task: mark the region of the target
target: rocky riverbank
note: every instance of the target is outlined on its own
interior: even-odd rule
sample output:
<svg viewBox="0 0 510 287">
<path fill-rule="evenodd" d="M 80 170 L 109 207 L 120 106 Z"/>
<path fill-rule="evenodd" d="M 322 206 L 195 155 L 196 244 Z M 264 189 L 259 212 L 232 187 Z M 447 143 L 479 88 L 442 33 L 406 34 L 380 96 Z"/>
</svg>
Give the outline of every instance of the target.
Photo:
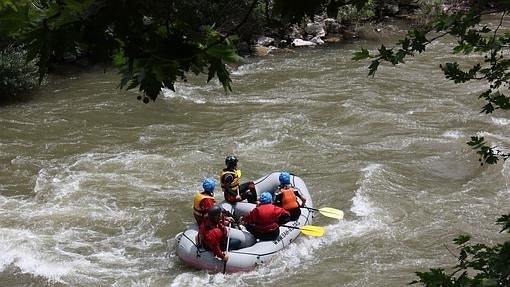
<svg viewBox="0 0 510 287">
<path fill-rule="evenodd" d="M 374 9 L 380 14 L 373 17 L 351 21 L 340 19 L 329 18 L 325 16 L 318 15 L 299 25 L 295 24 L 289 27 L 282 36 L 273 31 L 268 31 L 265 35 L 256 35 L 250 43 L 244 42 L 239 45 L 239 51 L 243 54 L 248 54 L 258 56 L 263 56 L 280 51 L 288 51 L 298 47 L 311 47 L 323 45 L 330 43 L 336 43 L 357 38 L 366 38 L 383 37 L 387 34 L 397 33 L 401 30 L 397 26 L 401 27 L 405 26 L 409 28 L 416 24 L 425 22 L 432 16 L 441 13 L 452 13 L 461 10 L 466 10 L 470 6 L 464 1 L 457 1 L 439 5 L 428 4 L 414 0 L 394 0 L 379 4 L 381 6 Z"/>
</svg>

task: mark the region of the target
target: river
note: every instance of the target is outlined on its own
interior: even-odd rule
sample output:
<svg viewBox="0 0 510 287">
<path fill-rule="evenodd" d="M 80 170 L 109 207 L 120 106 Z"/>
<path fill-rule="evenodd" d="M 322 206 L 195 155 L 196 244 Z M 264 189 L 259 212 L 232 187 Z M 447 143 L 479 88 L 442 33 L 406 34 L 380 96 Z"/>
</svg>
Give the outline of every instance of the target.
<svg viewBox="0 0 510 287">
<path fill-rule="evenodd" d="M 444 79 L 438 64 L 448 61 L 470 59 L 463 55 L 449 55 L 453 44 L 443 40 L 431 46 L 429 52 L 409 59 L 399 67 L 381 66 L 375 77 L 367 77 L 369 63 L 352 61 L 353 52 L 362 47 L 373 49 L 380 43 L 375 41 L 361 40 L 315 48 L 296 49 L 294 53 L 275 53 L 263 58 L 249 58 L 232 70 L 233 92 L 226 94 L 215 80 L 207 84 L 202 76 L 178 84 L 176 92 L 165 91 L 154 103 L 144 104 L 136 99 L 136 92 L 118 91 L 119 75 L 112 71 L 93 71 L 54 78 L 29 101 L 0 107 L 0 280 L 2 286 L 376 286 L 405 286 L 416 278 L 413 272 L 455 265 L 453 238 L 462 232 L 470 233 L 477 242 L 492 244 L 507 238 L 494 223 L 498 216 L 508 212 L 510 196 L 509 162 L 480 166 L 477 155 L 466 144 L 471 135 L 483 135 L 492 145 L 510 146 L 510 121 L 506 113 L 480 114 L 483 102 L 476 97 L 483 87 L 480 83 L 457 85 Z M 304 179 L 317 207 L 329 206 L 343 210 L 346 217 L 340 221 L 318 215 L 314 224 L 326 227 L 324 237 L 299 236 L 299 240 L 266 264 L 252 272 L 232 275 L 214 274 L 186 267 L 175 257 L 173 237 L 194 220 L 191 211 L 192 199 L 205 177 L 217 177 L 228 154 L 238 155 L 244 180 L 256 179 L 272 171 L 289 170 Z"/>
</svg>

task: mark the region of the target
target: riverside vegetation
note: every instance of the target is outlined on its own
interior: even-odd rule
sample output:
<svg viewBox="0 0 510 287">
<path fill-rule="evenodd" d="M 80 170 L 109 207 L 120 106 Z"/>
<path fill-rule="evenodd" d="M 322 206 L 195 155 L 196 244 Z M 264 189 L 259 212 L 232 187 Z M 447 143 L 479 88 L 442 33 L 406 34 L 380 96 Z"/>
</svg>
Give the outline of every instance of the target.
<svg viewBox="0 0 510 287">
<path fill-rule="evenodd" d="M 188 1 L 52 0 L 0 0 L 0 47 L 3 51 L 0 60 L 0 94 L 2 98 L 23 94 L 42 82 L 45 76 L 63 62 L 116 64 L 123 75 L 119 87 L 129 89 L 138 88 L 142 94 L 138 98 L 146 103 L 156 100 L 162 88 L 174 89 L 175 82 L 186 80 L 188 74 L 208 74 L 207 81 L 217 78 L 228 92 L 232 88 L 227 64 L 240 60 L 237 51 L 239 43 L 251 41 L 253 35 L 263 35 L 267 30 L 284 35 L 291 25 L 300 23 L 317 15 L 325 15 L 344 23 L 382 18 L 388 14 L 395 14 L 395 1 L 378 1 L 356 0 L 350 1 L 328 0 L 203 1 L 195 0 Z M 480 111 L 487 114 L 510 109 L 510 102 L 507 95 L 510 82 L 508 51 L 510 43 L 510 33 L 502 30 L 501 23 L 510 11 L 509 1 L 442 2 L 438 1 L 417 2 L 417 11 L 423 11 L 430 21 L 416 26 L 393 48 L 381 46 L 375 53 L 362 49 L 353 56 L 357 60 L 371 59 L 368 74 L 374 76 L 380 64 L 387 62 L 396 65 L 403 62 L 405 58 L 426 51 L 427 45 L 448 34 L 458 40 L 457 45 L 452 52 L 468 54 L 475 53 L 484 55 L 483 61 L 467 68 L 456 62 L 440 65 L 446 78 L 460 84 L 470 81 L 484 81 L 488 88 L 478 96 L 487 102 Z M 428 286 L 510 286 L 510 240 L 491 246 L 472 242 L 468 235 L 461 235 L 453 240 L 458 247 L 458 264 L 450 268 L 433 268 L 425 272 L 416 272 L 418 279 L 410 283 Z M 506 160 L 509 156 L 502 147 L 491 146 L 483 137 L 472 137 L 468 144 L 478 151 L 481 164 L 497 164 L 499 159 Z M 495 29 L 480 23 L 485 13 L 498 13 L 502 17 Z M 498 218 L 496 223 L 502 225 L 501 232 L 510 232 L 510 214 Z"/>
</svg>

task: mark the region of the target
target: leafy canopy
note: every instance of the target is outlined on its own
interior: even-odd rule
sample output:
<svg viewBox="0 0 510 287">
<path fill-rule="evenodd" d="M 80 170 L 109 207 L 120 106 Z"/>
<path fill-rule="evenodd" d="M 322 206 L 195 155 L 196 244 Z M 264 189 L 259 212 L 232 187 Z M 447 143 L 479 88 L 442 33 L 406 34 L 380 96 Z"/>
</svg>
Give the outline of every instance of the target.
<svg viewBox="0 0 510 287">
<path fill-rule="evenodd" d="M 112 62 L 119 66 L 122 77 L 119 87 L 129 89 L 138 88 L 144 95 L 143 101 L 155 100 L 163 88 L 174 89 L 175 83 L 180 80 L 185 81 L 189 73 L 198 74 L 208 74 L 207 81 L 217 77 L 227 92 L 232 89 L 231 80 L 227 65 L 240 60 L 235 45 L 237 30 L 248 22 L 250 16 L 258 5 L 264 4 L 266 10 L 282 21 L 290 23 L 297 22 L 307 16 L 311 17 L 326 10 L 333 14 L 342 6 L 352 4 L 362 6 L 368 0 L 221 0 L 211 1 L 195 0 L 179 1 L 155 0 L 0 0 L 0 35 L 24 44 L 28 52 L 28 60 L 38 59 L 38 67 L 40 80 L 47 74 L 50 64 L 67 56 L 83 56 L 106 63 Z M 243 7 L 242 17 L 228 19 L 222 14 L 224 7 Z"/>
<path fill-rule="evenodd" d="M 421 284 L 425 286 L 460 287 L 470 286 L 475 287 L 501 287 L 510 286 L 510 241 L 505 242 L 491 247 L 484 244 L 476 243 L 470 243 L 471 237 L 468 235 L 460 235 L 452 241 L 458 246 L 458 262 L 452 272 L 448 273 L 442 268 L 432 268 L 426 272 L 415 272 L 419 279 L 411 282 L 411 284 Z M 510 215 L 503 215 L 497 220 L 497 224 L 504 226 L 500 232 L 510 232 Z"/>
<path fill-rule="evenodd" d="M 508 95 L 510 80 L 510 62 L 509 56 L 510 33 L 500 31 L 504 17 L 508 15 L 510 7 L 510 1 L 501 1 L 496 3 L 498 8 L 495 12 L 502 15 L 498 24 L 494 30 L 480 22 L 484 12 L 484 3 L 479 3 L 466 12 L 460 11 L 452 15 L 441 15 L 431 22 L 423 26 L 409 31 L 407 35 L 399 41 L 396 48 L 388 48 L 382 45 L 373 56 L 367 49 L 362 49 L 354 54 L 353 60 L 372 59 L 369 69 L 369 75 L 374 76 L 381 62 L 388 62 L 394 65 L 404 62 L 405 58 L 425 51 L 428 45 L 440 38 L 450 35 L 457 39 L 457 43 L 452 52 L 465 54 L 480 53 L 484 55 L 484 60 L 466 69 L 462 69 L 458 62 L 446 63 L 440 66 L 446 78 L 460 84 L 470 81 L 483 81 L 486 85 L 486 89 L 478 97 L 484 99 L 486 103 L 482 108 L 480 112 L 488 114 L 498 109 L 505 110 L 510 109 L 510 99 Z M 410 283 L 433 287 L 463 287 L 467 286 L 476 287 L 497 287 L 510 286 L 510 241 L 492 246 L 478 243 L 470 243 L 471 237 L 467 235 L 461 235 L 454 239 L 454 243 L 458 246 L 458 262 L 451 273 L 442 268 L 432 268 L 426 272 L 416 272 L 418 279 Z M 467 144 L 476 149 L 482 163 L 496 164 L 499 158 L 507 159 L 510 155 L 501 151 L 496 147 L 489 147 L 484 138 L 473 136 Z M 510 214 L 500 216 L 496 223 L 503 226 L 502 231 L 510 232 Z"/>
<path fill-rule="evenodd" d="M 420 27 L 410 30 L 406 36 L 398 42 L 396 48 L 388 48 L 382 45 L 374 55 L 364 48 L 354 54 L 353 60 L 372 59 L 369 67 L 369 75 L 374 76 L 380 64 L 386 62 L 396 65 L 404 62 L 406 57 L 424 52 L 429 44 L 448 35 L 457 38 L 457 43 L 452 52 L 458 54 L 470 54 L 475 53 L 484 55 L 484 59 L 468 68 L 463 69 L 459 63 L 455 62 L 444 63 L 439 66 L 446 78 L 456 83 L 465 83 L 469 81 L 478 81 L 486 84 L 486 89 L 477 96 L 485 101 L 485 105 L 481 108 L 481 112 L 488 114 L 498 110 L 510 110 L 510 98 L 508 94 L 510 86 L 510 32 L 501 30 L 504 18 L 508 16 L 510 9 L 510 1 L 504 0 L 495 2 L 497 8 L 490 13 L 499 13 L 501 19 L 495 28 L 491 28 L 481 22 L 486 6 L 485 1 L 475 3 L 469 11 L 460 11 L 451 15 L 443 14 L 432 21 Z M 506 160 L 510 154 L 503 152 L 496 147 L 489 146 L 483 137 L 474 136 L 467 144 L 477 150 L 481 163 L 496 164 L 500 158 Z"/>
<path fill-rule="evenodd" d="M 185 79 L 187 73 L 208 73 L 211 80 L 216 75 L 227 90 L 231 88 L 231 83 L 225 63 L 240 60 L 230 36 L 223 36 L 213 28 L 213 23 L 203 23 L 194 6 L 170 1 L 122 0 L 66 0 L 54 1 L 48 0 L 35 4 L 30 1 L 0 1 L 0 33 L 24 43 L 29 53 L 29 60 L 39 58 L 38 66 L 41 78 L 47 73 L 50 62 L 70 54 L 75 55 L 86 52 L 88 57 L 107 63 L 111 61 L 120 66 L 122 77 L 120 87 L 132 88 L 139 87 L 146 97 L 155 100 L 163 87 L 174 89 L 174 83 L 179 79 Z"/>
</svg>

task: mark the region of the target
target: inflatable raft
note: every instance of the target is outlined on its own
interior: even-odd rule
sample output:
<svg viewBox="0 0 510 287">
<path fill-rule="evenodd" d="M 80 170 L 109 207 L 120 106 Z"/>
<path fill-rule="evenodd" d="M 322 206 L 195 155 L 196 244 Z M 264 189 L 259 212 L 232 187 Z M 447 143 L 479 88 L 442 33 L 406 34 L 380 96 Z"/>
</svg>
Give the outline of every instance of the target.
<svg viewBox="0 0 510 287">
<path fill-rule="evenodd" d="M 231 273 L 245 271 L 250 271 L 271 259 L 276 253 L 295 241 L 301 232 L 298 228 L 312 223 L 314 212 L 309 208 L 313 208 L 313 201 L 303 180 L 297 176 L 291 175 L 291 183 L 294 187 L 298 188 L 306 199 L 306 204 L 308 208 L 302 208 L 299 220 L 289 222 L 284 226 L 280 226 L 280 235 L 275 241 L 256 241 L 253 235 L 243 227 L 239 229 L 234 227 L 229 228 L 229 237 L 241 240 L 241 248 L 236 250 L 228 250 L 229 259 L 226 264 L 218 258 L 210 251 L 203 248 L 197 245 L 196 240 L 198 233 L 198 225 L 195 223 L 191 225 L 183 232 L 176 235 L 175 240 L 176 255 L 186 264 L 199 269 L 204 269 L 217 272 Z M 266 191 L 274 194 L 279 185 L 279 178 L 280 172 L 274 172 L 254 181 L 258 195 Z M 237 218 L 247 213 L 253 209 L 256 205 L 245 202 L 239 202 L 232 204 L 225 201 L 220 203 L 224 210 L 230 211 Z"/>
</svg>

